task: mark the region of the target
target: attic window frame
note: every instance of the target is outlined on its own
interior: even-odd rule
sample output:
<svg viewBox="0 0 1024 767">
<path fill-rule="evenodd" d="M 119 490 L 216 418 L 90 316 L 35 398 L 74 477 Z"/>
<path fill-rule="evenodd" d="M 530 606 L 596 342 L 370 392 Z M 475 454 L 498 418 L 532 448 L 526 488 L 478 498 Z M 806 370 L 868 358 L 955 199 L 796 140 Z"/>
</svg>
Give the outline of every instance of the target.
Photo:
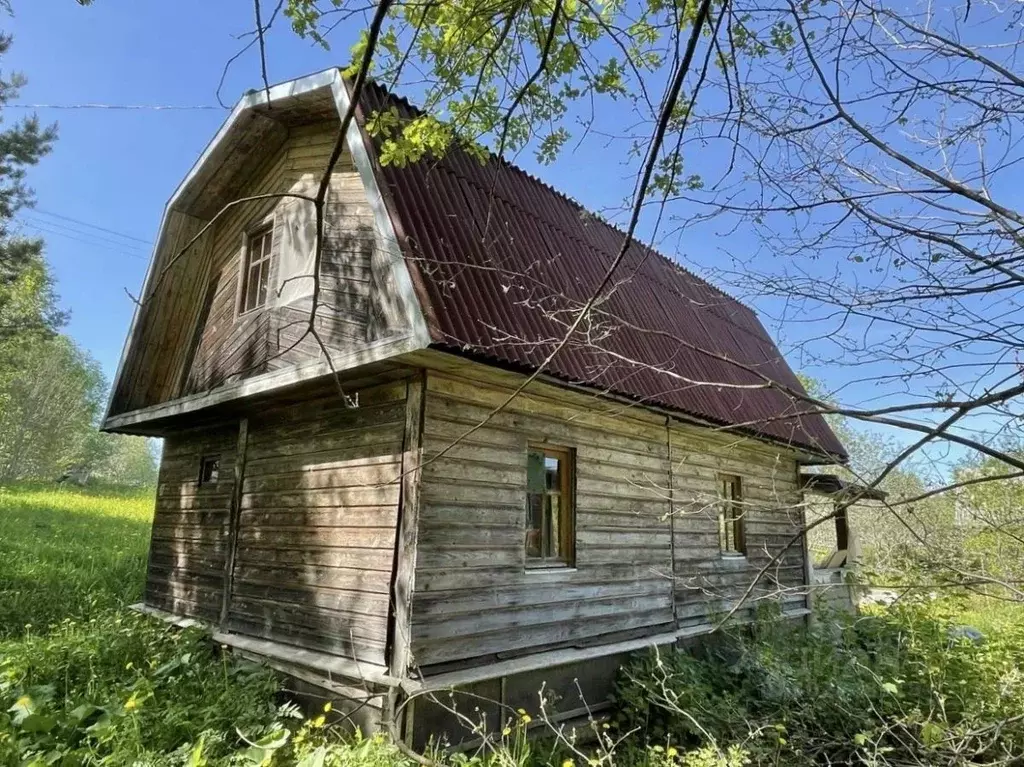
<svg viewBox="0 0 1024 767">
<path fill-rule="evenodd" d="M 274 225 L 273 216 L 251 228 L 245 234 L 240 267 L 238 299 L 236 316 L 241 317 L 264 309 L 269 301 L 274 260 Z M 261 301 L 251 306 L 246 306 L 253 289 L 259 297 L 261 281 L 265 288 Z M 254 243 L 261 243 L 260 257 L 254 259 Z M 254 285 L 251 281 L 253 266 L 260 268 Z M 262 243 L 266 243 L 266 251 L 262 249 Z"/>
</svg>

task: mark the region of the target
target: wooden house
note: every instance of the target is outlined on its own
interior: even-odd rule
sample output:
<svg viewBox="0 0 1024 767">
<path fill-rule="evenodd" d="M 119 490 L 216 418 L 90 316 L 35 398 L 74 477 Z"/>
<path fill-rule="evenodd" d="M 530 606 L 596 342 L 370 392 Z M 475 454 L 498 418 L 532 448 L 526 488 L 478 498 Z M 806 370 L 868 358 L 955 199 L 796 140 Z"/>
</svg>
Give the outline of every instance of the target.
<svg viewBox="0 0 1024 767">
<path fill-rule="evenodd" d="M 801 467 L 844 460 L 844 449 L 823 420 L 786 394 L 802 388 L 752 310 L 657 253 L 633 244 L 616 275 L 615 286 L 544 369 L 537 372 L 618 251 L 624 235 L 532 176 L 494 158 L 484 163 L 458 149 L 402 167 L 382 166 L 364 123 L 376 109 L 413 119 L 416 109 L 374 85 L 367 85 L 329 184 L 314 336 L 309 331 L 316 225 L 311 201 L 349 104 L 349 86 L 336 69 L 257 91 L 243 98 L 167 204 L 150 270 L 121 360 L 104 429 L 165 439 L 143 609 L 208 625 L 219 641 L 349 695 L 363 718 L 395 716 L 416 741 L 441 729 L 443 710 L 405 701 L 426 691 L 457 687 L 504 705 L 534 709 L 543 682 L 557 717 L 601 707 L 618 661 L 631 650 L 706 635 L 765 569 L 736 619 L 770 599 L 789 617 L 807 615 L 809 566 L 801 541 Z M 473 700 L 496 721 L 501 710 Z"/>
</svg>

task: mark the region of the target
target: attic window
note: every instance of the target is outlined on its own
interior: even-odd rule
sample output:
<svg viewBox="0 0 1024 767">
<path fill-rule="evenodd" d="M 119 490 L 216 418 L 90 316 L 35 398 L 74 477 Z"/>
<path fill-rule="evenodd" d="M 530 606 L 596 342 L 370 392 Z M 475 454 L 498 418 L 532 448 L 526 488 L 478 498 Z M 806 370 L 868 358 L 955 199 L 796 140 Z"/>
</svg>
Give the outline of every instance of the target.
<svg viewBox="0 0 1024 767">
<path fill-rule="evenodd" d="M 220 459 L 219 455 L 210 455 L 201 457 L 199 479 L 200 486 L 216 483 L 219 478 L 219 467 Z"/>
<path fill-rule="evenodd" d="M 527 508 L 525 550 L 527 567 L 551 567 L 570 566 L 574 565 L 575 543 L 574 473 L 574 452 L 568 448 L 530 445 L 527 454 Z"/>
<path fill-rule="evenodd" d="M 269 289 L 273 233 L 272 225 L 259 228 L 247 236 L 242 276 L 243 281 L 238 313 L 244 313 L 263 307 L 267 302 Z"/>
<path fill-rule="evenodd" d="M 741 477 L 730 475 L 719 475 L 719 512 L 718 519 L 720 550 L 724 556 L 741 556 L 746 554 L 745 520 L 742 505 Z"/>
</svg>

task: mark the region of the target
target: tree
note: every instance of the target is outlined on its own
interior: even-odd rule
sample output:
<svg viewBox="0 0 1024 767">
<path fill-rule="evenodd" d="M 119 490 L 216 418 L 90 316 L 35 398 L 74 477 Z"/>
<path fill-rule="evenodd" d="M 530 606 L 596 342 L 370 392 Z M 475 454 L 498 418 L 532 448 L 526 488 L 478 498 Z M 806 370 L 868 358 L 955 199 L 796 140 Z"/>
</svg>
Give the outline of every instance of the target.
<svg viewBox="0 0 1024 767">
<path fill-rule="evenodd" d="M 35 343 L 23 353 L 22 366 L 9 376 L 0 389 L 0 483 L 21 479 L 54 480 L 70 469 L 89 464 L 89 453 L 106 386 L 99 365 L 63 335 Z"/>
<path fill-rule="evenodd" d="M 133 487 L 144 487 L 155 486 L 157 479 L 157 465 L 150 439 L 143 437 L 95 432 L 97 447 L 92 451 L 93 463 L 90 467 L 92 476 L 98 480 L 112 484 Z"/>
<path fill-rule="evenodd" d="M 14 218 L 20 210 L 33 204 L 32 194 L 25 182 L 27 169 L 35 164 L 50 151 L 56 136 L 56 125 L 42 127 L 37 116 L 33 115 L 22 119 L 0 132 L 0 318 L 7 314 L 6 305 L 11 299 L 9 289 L 28 271 L 36 268 L 41 257 L 42 240 L 28 239 L 15 235 L 11 229 Z M 23 326 L 52 328 L 57 317 L 52 314 L 42 314 L 32 317 L 21 317 L 16 324 L 6 324 L 0 330 L 0 339 Z M 14 73 L 5 78 L 0 76 L 0 109 L 18 95 L 26 80 L 20 73 Z M 0 34 L 0 61 L 8 53 L 13 41 L 10 35 Z"/>
</svg>

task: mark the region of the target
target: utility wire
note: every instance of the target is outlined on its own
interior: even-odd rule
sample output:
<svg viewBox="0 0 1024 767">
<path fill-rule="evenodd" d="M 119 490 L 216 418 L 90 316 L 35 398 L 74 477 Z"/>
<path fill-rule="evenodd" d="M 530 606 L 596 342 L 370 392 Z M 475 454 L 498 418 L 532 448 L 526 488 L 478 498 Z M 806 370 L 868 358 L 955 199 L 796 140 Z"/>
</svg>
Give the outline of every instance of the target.
<svg viewBox="0 0 1024 767">
<path fill-rule="evenodd" d="M 104 227 L 65 215 L 53 212 L 46 209 L 36 206 L 28 209 L 28 213 L 36 213 L 70 222 L 78 225 L 87 227 L 128 239 L 142 244 L 148 247 L 152 246 L 152 241 L 147 240 L 140 238 L 115 230 Z"/>
<path fill-rule="evenodd" d="M 22 214 L 25 221 L 37 226 L 44 226 L 62 231 L 126 250 L 145 254 L 147 249 L 133 243 L 108 237 L 100 233 L 85 230 L 59 222 L 42 219 L 29 215 Z"/>
<path fill-rule="evenodd" d="M 9 104 L 2 104 L 2 108 L 27 109 L 87 110 L 168 111 L 211 110 L 223 111 L 224 108 L 216 105 L 157 105 L 135 104 L 106 104 L 94 103 L 72 104 Z"/>
<path fill-rule="evenodd" d="M 120 248 L 101 241 L 96 241 L 55 229 L 51 229 L 38 223 L 23 221 L 22 224 L 39 235 L 51 235 L 63 237 L 77 242 L 86 245 L 103 250 L 110 253 L 115 253 L 143 261 L 149 260 L 148 258 L 140 253 L 124 250 Z"/>
</svg>

